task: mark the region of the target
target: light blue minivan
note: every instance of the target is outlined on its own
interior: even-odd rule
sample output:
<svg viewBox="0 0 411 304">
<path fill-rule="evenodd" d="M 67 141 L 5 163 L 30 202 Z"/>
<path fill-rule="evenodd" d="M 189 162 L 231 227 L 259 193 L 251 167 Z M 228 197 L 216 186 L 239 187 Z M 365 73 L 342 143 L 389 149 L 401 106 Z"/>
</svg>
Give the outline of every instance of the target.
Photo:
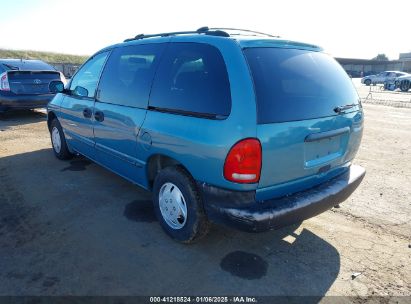
<svg viewBox="0 0 411 304">
<path fill-rule="evenodd" d="M 186 243 L 192 242 L 207 233 L 210 222 L 229 224 L 237 228 L 254 232 L 277 228 L 310 218 L 344 201 L 360 184 L 365 174 L 364 168 L 351 164 L 360 145 L 363 129 L 363 110 L 357 93 L 349 77 L 337 62 L 315 45 L 291 41 L 252 31 L 203 27 L 195 31 L 140 35 L 97 52 L 82 66 L 66 86 L 56 80 L 50 84 L 50 90 L 58 93 L 48 106 L 48 125 L 55 155 L 60 159 L 67 159 L 76 154 L 81 154 L 143 188 L 152 191 L 154 208 L 160 223 L 166 233 L 176 240 Z"/>
</svg>

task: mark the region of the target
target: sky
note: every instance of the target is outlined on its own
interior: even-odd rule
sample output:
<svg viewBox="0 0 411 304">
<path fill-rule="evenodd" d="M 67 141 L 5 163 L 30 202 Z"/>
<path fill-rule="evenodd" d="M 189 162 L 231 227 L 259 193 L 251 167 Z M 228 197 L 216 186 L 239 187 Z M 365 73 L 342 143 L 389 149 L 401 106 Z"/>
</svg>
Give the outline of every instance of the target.
<svg viewBox="0 0 411 304">
<path fill-rule="evenodd" d="M 283 38 L 316 44 L 322 46 L 326 52 L 336 57 L 371 59 L 380 53 L 384 53 L 391 59 L 397 59 L 400 52 L 411 52 L 410 24 L 411 0 L 376 1 L 364 0 L 297 0 L 270 1 L 256 0 L 241 1 L 207 0 L 200 1 L 190 0 L 150 0 L 146 1 L 116 0 L 0 0 L 0 48 L 47 51 L 71 54 L 90 55 L 106 46 L 117 43 L 141 33 L 145 34 L 171 31 L 194 30 L 203 26 L 244 28 L 279 35 Z"/>
</svg>

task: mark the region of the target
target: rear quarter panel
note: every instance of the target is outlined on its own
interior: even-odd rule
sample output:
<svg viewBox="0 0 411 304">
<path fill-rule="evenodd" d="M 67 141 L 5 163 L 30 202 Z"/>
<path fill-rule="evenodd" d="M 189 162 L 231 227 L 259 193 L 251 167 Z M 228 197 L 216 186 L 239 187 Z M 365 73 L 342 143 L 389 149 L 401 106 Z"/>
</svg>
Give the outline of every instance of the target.
<svg viewBox="0 0 411 304">
<path fill-rule="evenodd" d="M 148 146 L 140 139 L 138 147 L 139 153 L 147 163 L 153 155 L 165 155 L 178 161 L 189 171 L 195 180 L 224 188 L 240 190 L 249 190 L 256 189 L 257 184 L 235 184 L 227 181 L 223 176 L 223 169 L 226 156 L 230 149 L 237 141 L 249 137 L 256 137 L 256 108 L 253 87 L 246 61 L 238 44 L 233 40 L 220 37 L 206 37 L 198 35 L 198 37 L 188 37 L 181 36 L 172 38 L 172 42 L 188 42 L 207 43 L 219 49 L 224 59 L 227 68 L 231 89 L 231 98 L 232 102 L 231 113 L 225 120 L 214 120 L 152 111 L 148 111 L 140 136 L 147 131 L 151 136 L 152 145 Z"/>
</svg>

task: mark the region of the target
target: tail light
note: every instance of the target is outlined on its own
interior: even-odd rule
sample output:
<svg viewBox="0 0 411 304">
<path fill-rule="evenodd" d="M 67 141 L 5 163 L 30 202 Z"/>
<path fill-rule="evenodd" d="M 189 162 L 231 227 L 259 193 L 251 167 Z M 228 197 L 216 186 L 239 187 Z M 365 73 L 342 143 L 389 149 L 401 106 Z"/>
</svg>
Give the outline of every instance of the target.
<svg viewBox="0 0 411 304">
<path fill-rule="evenodd" d="M 260 141 L 256 139 L 249 138 L 240 141 L 235 144 L 231 149 L 228 154 L 225 161 L 224 168 L 224 176 L 227 180 L 238 183 L 255 183 L 259 181 L 260 177 L 262 158 L 261 146 Z"/>
<path fill-rule="evenodd" d="M 0 91 L 10 91 L 10 87 L 8 79 L 8 75 L 6 71 L 5 73 L 0 74 Z"/>
</svg>

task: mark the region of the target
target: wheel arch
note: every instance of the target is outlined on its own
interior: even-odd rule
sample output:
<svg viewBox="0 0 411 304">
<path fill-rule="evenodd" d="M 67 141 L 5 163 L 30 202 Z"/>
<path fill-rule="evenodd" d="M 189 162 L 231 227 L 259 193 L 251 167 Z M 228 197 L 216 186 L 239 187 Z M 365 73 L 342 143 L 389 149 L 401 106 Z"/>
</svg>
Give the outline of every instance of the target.
<svg viewBox="0 0 411 304">
<path fill-rule="evenodd" d="M 55 119 L 57 119 L 57 115 L 52 111 L 49 111 L 47 117 L 47 125 L 50 132 L 51 122 Z"/>
<path fill-rule="evenodd" d="M 163 169 L 167 167 L 175 166 L 179 166 L 180 167 L 185 171 L 192 177 L 192 176 L 190 172 L 185 165 L 184 165 L 179 161 L 174 158 L 171 157 L 163 154 L 153 154 L 155 155 L 151 155 L 147 161 L 146 167 L 147 185 L 149 190 L 152 190 L 154 181 L 158 173 Z"/>
</svg>

